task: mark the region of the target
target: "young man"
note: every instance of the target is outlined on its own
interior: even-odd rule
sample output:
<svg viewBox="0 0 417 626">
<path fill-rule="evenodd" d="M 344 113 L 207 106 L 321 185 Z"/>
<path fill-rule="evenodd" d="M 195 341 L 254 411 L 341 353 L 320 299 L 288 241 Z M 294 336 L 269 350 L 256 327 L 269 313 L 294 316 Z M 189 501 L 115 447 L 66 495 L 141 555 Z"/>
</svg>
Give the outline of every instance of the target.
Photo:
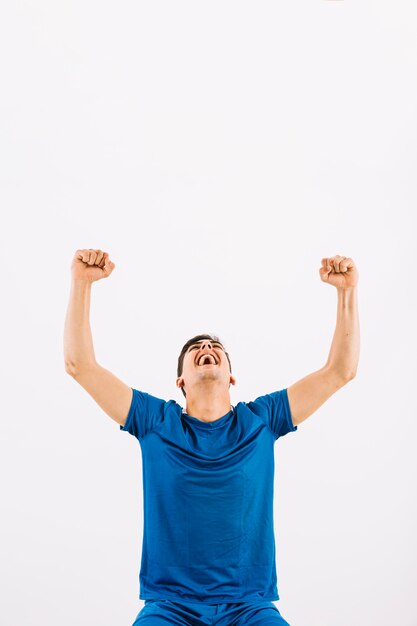
<svg viewBox="0 0 417 626">
<path fill-rule="evenodd" d="M 174 400 L 166 401 L 125 384 L 95 361 L 89 316 L 91 282 L 110 275 L 115 266 L 101 250 L 77 250 L 72 265 L 72 287 L 65 328 L 65 369 L 123 429 L 137 438 L 142 450 L 144 502 L 144 531 L 140 577 L 140 599 L 146 601 L 133 626 L 191 625 L 242 626 L 289 626 L 273 603 L 278 599 L 273 513 L 274 443 L 278 438 L 294 431 L 334 393 L 355 376 L 359 357 L 359 327 L 356 292 L 358 275 L 352 259 L 339 256 L 322 260 L 321 279 L 337 288 L 338 304 L 336 328 L 327 364 L 289 387 L 231 406 L 230 385 L 235 383 L 229 355 L 218 337 L 204 334 L 193 337 L 184 345 L 178 359 L 176 384 L 186 398 L 185 410 Z"/>
</svg>

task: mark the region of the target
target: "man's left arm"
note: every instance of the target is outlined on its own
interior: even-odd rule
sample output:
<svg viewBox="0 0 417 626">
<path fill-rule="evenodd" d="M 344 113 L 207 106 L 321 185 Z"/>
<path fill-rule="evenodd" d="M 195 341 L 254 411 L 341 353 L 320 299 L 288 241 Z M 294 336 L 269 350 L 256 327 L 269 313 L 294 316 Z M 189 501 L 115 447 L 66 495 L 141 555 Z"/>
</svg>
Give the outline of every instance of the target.
<svg viewBox="0 0 417 626">
<path fill-rule="evenodd" d="M 328 359 L 324 367 L 312 373 L 293 384 L 287 390 L 292 419 L 294 427 L 305 420 L 313 413 L 332 395 L 356 376 L 359 358 L 360 344 L 360 335 L 357 297 L 358 271 L 352 259 L 338 255 L 334 257 L 322 259 L 322 266 L 320 270 L 320 276 L 323 281 L 336 287 L 338 302 L 336 327 Z"/>
</svg>

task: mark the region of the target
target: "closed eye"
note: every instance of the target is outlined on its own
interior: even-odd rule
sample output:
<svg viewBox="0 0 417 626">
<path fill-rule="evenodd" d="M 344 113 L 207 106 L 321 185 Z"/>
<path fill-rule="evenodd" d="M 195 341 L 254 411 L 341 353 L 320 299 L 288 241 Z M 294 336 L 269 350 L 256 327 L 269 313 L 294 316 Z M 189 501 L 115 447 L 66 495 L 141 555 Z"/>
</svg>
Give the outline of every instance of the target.
<svg viewBox="0 0 417 626">
<path fill-rule="evenodd" d="M 189 351 L 200 348 L 200 346 L 192 346 L 189 350 Z M 215 349 L 219 349 L 223 350 L 223 348 L 221 346 L 217 345 L 216 344 Z"/>
</svg>

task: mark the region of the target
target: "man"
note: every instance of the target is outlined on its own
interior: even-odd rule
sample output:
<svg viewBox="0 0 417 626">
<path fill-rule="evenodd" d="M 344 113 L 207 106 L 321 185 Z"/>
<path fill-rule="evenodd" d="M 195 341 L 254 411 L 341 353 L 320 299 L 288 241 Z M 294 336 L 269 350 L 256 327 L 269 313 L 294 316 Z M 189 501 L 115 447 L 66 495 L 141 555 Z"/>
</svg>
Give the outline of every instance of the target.
<svg viewBox="0 0 417 626">
<path fill-rule="evenodd" d="M 178 359 L 176 384 L 186 398 L 185 410 L 174 400 L 167 401 L 126 385 L 96 362 L 88 317 L 92 282 L 110 275 L 115 266 L 102 250 L 77 250 L 72 265 L 72 286 L 65 327 L 65 369 L 123 429 L 137 438 L 142 450 L 144 502 L 144 533 L 140 577 L 140 598 L 146 601 L 133 626 L 191 625 L 242 626 L 289 626 L 273 603 L 278 598 L 273 517 L 274 442 L 280 437 L 294 431 L 334 393 L 355 377 L 359 356 L 359 326 L 357 306 L 358 273 L 352 259 L 340 256 L 322 259 L 320 279 L 336 287 L 338 295 L 337 324 L 327 363 L 323 367 L 288 387 L 233 406 L 230 402 L 230 385 L 235 383 L 229 355 L 218 337 L 207 334 L 194 336 L 184 345 Z"/>
</svg>

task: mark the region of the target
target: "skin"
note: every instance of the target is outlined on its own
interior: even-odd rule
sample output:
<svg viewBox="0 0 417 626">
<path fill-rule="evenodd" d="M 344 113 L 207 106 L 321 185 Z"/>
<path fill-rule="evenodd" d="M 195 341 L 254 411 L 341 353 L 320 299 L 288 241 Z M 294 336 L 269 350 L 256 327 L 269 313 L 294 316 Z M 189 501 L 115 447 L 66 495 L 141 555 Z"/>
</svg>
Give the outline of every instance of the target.
<svg viewBox="0 0 417 626">
<path fill-rule="evenodd" d="M 311 415 L 337 391 L 355 377 L 358 365 L 360 336 L 357 297 L 358 271 L 352 258 L 339 255 L 328 258 L 323 258 L 319 273 L 322 281 L 336 289 L 338 300 L 336 326 L 328 358 L 324 366 L 302 378 L 288 387 L 288 397 L 293 424 L 298 425 Z M 186 413 L 203 421 L 213 421 L 227 414 L 231 410 L 229 388 L 229 383 L 235 384 L 235 378 L 231 375 L 225 354 L 209 340 L 202 340 L 197 348 L 191 346 L 184 358 L 184 367 L 182 376 L 175 381 L 178 387 L 185 386 L 187 397 Z M 200 367 L 195 363 L 204 354 L 212 354 L 217 356 L 218 364 Z"/>
<path fill-rule="evenodd" d="M 177 388 L 185 387 L 186 395 L 186 414 L 206 422 L 211 422 L 224 416 L 231 410 L 229 384 L 236 385 L 236 379 L 230 372 L 229 364 L 224 350 L 217 344 L 208 339 L 204 339 L 191 346 L 184 356 L 182 376 L 176 379 Z M 211 355 L 216 359 L 217 364 L 199 366 L 198 362 L 203 355 Z"/>
<path fill-rule="evenodd" d="M 71 267 L 72 277 L 70 297 L 65 324 L 64 341 L 65 369 L 93 398 L 106 413 L 120 425 L 124 426 L 132 400 L 132 388 L 99 364 L 95 358 L 89 318 L 91 285 L 96 281 L 111 275 L 115 265 L 109 258 L 109 254 L 100 250 L 80 249 L 75 252 Z M 323 259 L 319 271 L 321 280 L 337 290 L 337 311 L 336 326 L 328 358 L 324 366 L 297 381 L 288 388 L 288 398 L 294 425 L 298 425 L 310 416 L 332 395 L 356 376 L 360 347 L 360 334 L 358 310 L 358 271 L 352 258 L 337 255 Z M 182 376 L 175 381 L 179 388 L 184 387 L 187 395 L 186 413 L 191 416 L 206 422 L 212 422 L 227 414 L 231 410 L 229 386 L 236 383 L 236 379 L 231 375 L 226 355 L 222 350 L 209 340 L 201 340 L 197 347 L 192 346 L 185 356 Z M 200 368 L 196 365 L 196 361 L 203 353 L 216 355 L 217 364 Z"/>
</svg>

